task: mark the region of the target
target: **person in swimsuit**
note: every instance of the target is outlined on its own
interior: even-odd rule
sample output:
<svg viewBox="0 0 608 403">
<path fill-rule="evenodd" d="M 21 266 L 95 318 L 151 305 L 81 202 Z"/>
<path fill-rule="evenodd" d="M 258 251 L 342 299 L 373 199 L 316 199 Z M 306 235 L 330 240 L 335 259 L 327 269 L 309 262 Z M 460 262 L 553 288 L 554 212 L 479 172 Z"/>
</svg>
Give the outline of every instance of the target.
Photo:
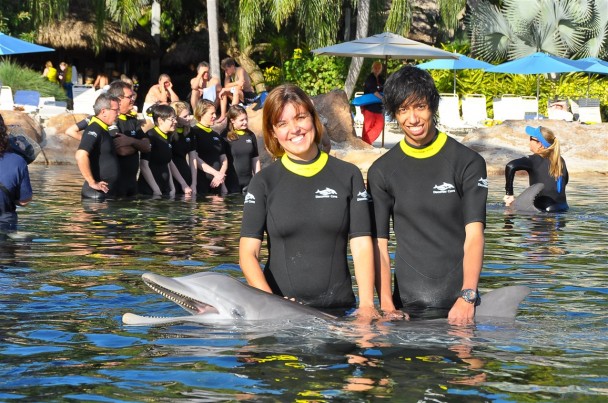
<svg viewBox="0 0 608 403">
<path fill-rule="evenodd" d="M 191 194 L 195 195 L 197 191 L 197 158 L 195 138 L 190 125 L 190 110 L 188 104 L 182 100 L 171 104 L 177 116 L 177 127 L 171 139 L 172 153 L 172 160 L 178 172 L 173 175 L 174 184 L 177 193 L 181 193 L 179 190 L 182 181 L 190 184 Z M 180 181 L 179 177 L 183 178 Z"/>
<path fill-rule="evenodd" d="M 16 211 L 16 206 L 24 206 L 32 200 L 33 193 L 30 181 L 28 166 L 26 160 L 20 155 L 12 151 L 9 139 L 9 134 L 2 115 L 0 115 L 0 232 L 14 230 L 16 229 L 18 217 Z"/>
<path fill-rule="evenodd" d="M 413 316 L 430 317 L 447 317 L 451 324 L 467 324 L 473 320 L 477 298 L 477 290 L 483 259 L 487 191 L 486 163 L 480 155 L 438 130 L 434 119 L 439 105 L 439 94 L 429 73 L 413 66 L 405 66 L 388 78 L 384 87 L 384 104 L 387 111 L 395 117 L 405 136 L 399 143 L 373 163 L 368 172 L 368 190 L 373 201 L 375 251 L 376 255 L 376 283 L 382 311 L 389 317 L 403 316 L 402 308 Z M 388 246 L 391 218 L 396 242 L 394 265 L 394 289 L 391 283 L 391 270 Z"/>
<path fill-rule="evenodd" d="M 147 114 L 150 107 L 155 104 L 163 104 L 168 105 L 172 102 L 179 101 L 179 97 L 173 89 L 173 85 L 170 76 L 167 74 L 161 74 L 157 84 L 151 86 L 144 100 L 142 111 Z"/>
<path fill-rule="evenodd" d="M 79 169 L 85 180 L 81 193 L 82 197 L 100 200 L 116 195 L 120 173 L 120 167 L 112 136 L 108 127 L 115 124 L 119 113 L 119 99 L 108 94 L 101 94 L 96 100 L 93 107 L 95 114 L 83 134 L 75 157 Z"/>
<path fill-rule="evenodd" d="M 196 145 L 197 163 L 198 168 L 204 172 L 204 174 L 198 175 L 197 190 L 200 194 L 210 194 L 223 195 L 227 193 L 227 189 L 225 185 L 226 174 L 228 167 L 228 161 L 226 155 L 225 144 L 220 135 L 211 128 L 215 122 L 216 114 L 215 106 L 210 100 L 200 99 L 194 112 L 194 116 L 197 122 L 192 130 Z"/>
<path fill-rule="evenodd" d="M 565 162 L 561 156 L 559 141 L 551 130 L 545 127 L 536 127 L 527 126 L 525 130 L 530 137 L 530 149 L 533 155 L 513 160 L 507 164 L 505 170 L 506 194 L 503 199 L 507 207 L 515 200 L 513 193 L 513 183 L 516 172 L 522 170 L 528 172 L 530 186 L 541 182 L 545 186 L 534 201 L 534 206 L 544 212 L 562 212 L 567 211 L 569 207 L 567 202 L 565 189 L 569 178 Z"/>
<path fill-rule="evenodd" d="M 177 169 L 172 161 L 172 150 L 170 137 L 177 125 L 177 120 L 175 112 L 171 106 L 167 105 L 156 105 L 151 108 L 152 116 L 155 126 L 146 133 L 151 142 L 151 150 L 147 153 L 142 153 L 140 164 L 140 175 L 138 181 L 139 193 L 144 195 L 165 196 L 175 196 L 175 188 L 173 180 L 173 174 Z M 183 189 L 183 193 L 187 195 L 191 193 L 191 188 L 181 179 L 181 185 Z"/>
<path fill-rule="evenodd" d="M 221 63 L 221 67 L 225 75 L 223 87 L 219 93 L 221 113 L 217 123 L 221 123 L 225 119 L 229 103 L 233 105 L 241 104 L 246 105 L 253 103 L 255 99 L 256 94 L 252 85 L 250 77 L 243 67 L 237 67 L 233 58 L 224 58 Z"/>
<path fill-rule="evenodd" d="M 358 317 L 372 318 L 378 315 L 374 305 L 374 270 L 368 197 L 361 173 L 357 167 L 318 150 L 323 128 L 309 96 L 297 86 L 286 83 L 272 90 L 265 102 L 263 112 L 263 133 L 265 146 L 276 160 L 252 178 L 245 197 L 239 251 L 239 262 L 247 282 L 252 286 L 267 292 L 293 299 L 307 305 L 342 315 L 357 305 L 347 258 L 347 245 L 350 243 L 359 295 Z M 259 261 L 261 244 L 266 233 L 269 259 L 263 270 Z"/>
<path fill-rule="evenodd" d="M 197 67 L 197 74 L 190 82 L 191 88 L 190 103 L 193 111 L 194 110 L 198 101 L 202 98 L 207 99 L 215 103 L 217 108 L 219 105 L 219 99 L 218 95 L 221 88 L 221 82 L 216 77 L 211 77 L 209 64 L 206 62 L 200 62 Z"/>
<path fill-rule="evenodd" d="M 226 142 L 227 147 L 226 154 L 228 158 L 228 167 L 226 183 L 229 193 L 242 193 L 247 187 L 252 178 L 261 168 L 257 144 L 257 137 L 248 127 L 248 116 L 246 111 L 242 106 L 236 105 L 230 108 L 227 115 L 228 121 L 227 131 L 221 135 Z"/>
</svg>

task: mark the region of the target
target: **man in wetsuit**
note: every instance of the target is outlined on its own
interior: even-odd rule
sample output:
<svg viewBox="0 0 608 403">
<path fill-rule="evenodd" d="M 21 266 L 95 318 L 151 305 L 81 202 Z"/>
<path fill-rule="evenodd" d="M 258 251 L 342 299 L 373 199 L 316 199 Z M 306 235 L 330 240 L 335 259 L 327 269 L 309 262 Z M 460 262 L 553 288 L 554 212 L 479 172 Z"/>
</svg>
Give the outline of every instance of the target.
<svg viewBox="0 0 608 403">
<path fill-rule="evenodd" d="M 478 283 L 483 261 L 485 210 L 487 195 L 487 178 L 485 161 L 480 155 L 437 130 L 434 120 L 439 104 L 439 95 L 432 78 L 426 71 L 410 66 L 405 66 L 389 78 L 385 84 L 384 99 L 385 109 L 396 118 L 405 135 L 404 139 L 375 162 L 368 171 L 368 188 L 373 201 L 373 208 L 376 269 L 376 285 L 382 310 L 389 316 L 401 316 L 400 307 L 414 316 L 435 317 L 447 317 L 451 323 L 469 323 L 474 317 Z M 391 272 L 388 245 L 391 217 L 396 240 L 394 292 L 391 286 Z"/>
<path fill-rule="evenodd" d="M 95 115 L 83 133 L 81 141 L 75 156 L 78 167 L 85 180 L 82 189 L 82 197 L 103 200 L 107 197 L 115 196 L 120 171 L 118 157 L 108 127 L 116 122 L 119 111 L 119 99 L 107 94 L 101 94 L 94 103 L 94 109 Z"/>
<path fill-rule="evenodd" d="M 134 92 L 128 83 L 121 81 L 115 81 L 111 83 L 107 93 L 110 95 L 119 99 L 119 114 L 116 124 L 119 132 L 114 135 L 113 140 L 118 158 L 120 169 L 120 174 L 117 185 L 116 192 L 116 197 L 131 197 L 137 195 L 137 176 L 139 168 L 140 156 L 140 152 L 150 152 L 151 148 L 149 140 L 142 129 L 141 125 L 136 116 L 131 113 L 136 97 Z"/>
</svg>

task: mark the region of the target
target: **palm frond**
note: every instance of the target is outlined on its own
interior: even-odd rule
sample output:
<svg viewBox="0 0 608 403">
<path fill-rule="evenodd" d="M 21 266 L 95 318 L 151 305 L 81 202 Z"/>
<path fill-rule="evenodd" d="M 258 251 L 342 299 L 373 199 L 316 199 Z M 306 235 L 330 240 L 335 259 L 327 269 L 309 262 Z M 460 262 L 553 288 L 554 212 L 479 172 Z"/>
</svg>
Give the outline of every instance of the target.
<svg viewBox="0 0 608 403">
<path fill-rule="evenodd" d="M 412 23 L 412 10 L 410 1 L 406 0 L 393 0 L 391 9 L 385 25 L 385 31 L 391 32 L 397 34 L 404 36 L 407 36 L 410 30 Z"/>
</svg>

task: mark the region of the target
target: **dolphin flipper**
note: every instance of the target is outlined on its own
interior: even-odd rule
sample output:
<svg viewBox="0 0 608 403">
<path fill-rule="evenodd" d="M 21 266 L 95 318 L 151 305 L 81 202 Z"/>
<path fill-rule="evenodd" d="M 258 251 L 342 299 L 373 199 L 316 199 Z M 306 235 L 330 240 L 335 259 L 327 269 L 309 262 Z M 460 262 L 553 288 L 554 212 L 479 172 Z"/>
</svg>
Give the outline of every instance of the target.
<svg viewBox="0 0 608 403">
<path fill-rule="evenodd" d="M 481 300 L 480 305 L 476 306 L 475 317 L 514 318 L 516 315 L 520 304 L 523 300 L 531 291 L 529 287 L 525 286 L 507 286 L 489 292 L 481 296 Z"/>
<path fill-rule="evenodd" d="M 544 188 L 544 184 L 538 183 L 530 186 L 521 193 L 513 202 L 510 207 L 511 210 L 521 212 L 528 212 L 535 213 L 541 211 L 533 204 L 538 195 Z"/>
</svg>

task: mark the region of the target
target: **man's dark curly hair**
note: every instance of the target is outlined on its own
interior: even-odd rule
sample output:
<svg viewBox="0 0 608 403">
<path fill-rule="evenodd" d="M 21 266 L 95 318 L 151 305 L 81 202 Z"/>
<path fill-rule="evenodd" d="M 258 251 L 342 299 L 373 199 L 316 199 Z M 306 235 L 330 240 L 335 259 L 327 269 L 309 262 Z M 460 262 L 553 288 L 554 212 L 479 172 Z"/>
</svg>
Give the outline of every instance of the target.
<svg viewBox="0 0 608 403">
<path fill-rule="evenodd" d="M 387 111 L 393 119 L 397 111 L 402 104 L 407 101 L 409 105 L 416 102 L 425 101 L 429 106 L 434 116 L 437 113 L 440 97 L 432 77 L 427 71 L 416 67 L 407 65 L 391 75 L 385 83 L 384 88 L 383 100 L 386 112 Z"/>
</svg>

